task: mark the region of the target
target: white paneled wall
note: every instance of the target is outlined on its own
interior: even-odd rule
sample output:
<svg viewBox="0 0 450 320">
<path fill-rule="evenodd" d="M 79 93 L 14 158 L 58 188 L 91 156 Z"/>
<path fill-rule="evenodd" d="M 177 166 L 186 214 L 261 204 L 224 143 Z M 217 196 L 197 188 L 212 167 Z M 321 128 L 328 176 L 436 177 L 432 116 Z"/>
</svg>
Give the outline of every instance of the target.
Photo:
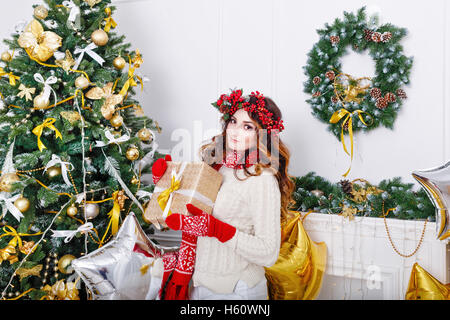
<svg viewBox="0 0 450 320">
<path fill-rule="evenodd" d="M 161 151 L 173 152 L 174 159 L 196 161 L 199 144 L 219 129 L 218 113 L 209 105 L 230 88 L 242 88 L 247 92 L 258 90 L 274 98 L 283 112 L 286 128 L 281 136 L 290 149 L 292 156 L 290 173 L 297 176 L 313 171 L 333 181 L 337 181 L 349 166 L 349 159 L 338 140 L 326 131 L 326 125 L 311 115 L 309 105 L 304 102 L 308 97 L 303 91 L 304 74 L 302 68 L 306 64 L 307 54 L 318 39 L 317 29 L 343 15 L 343 11 L 355 11 L 365 4 L 369 11 L 380 12 L 381 22 L 389 22 L 409 30 L 409 34 L 402 42 L 406 55 L 415 57 L 410 86 L 406 87 L 408 97 L 396 121 L 394 130 L 382 128 L 366 133 L 360 132 L 355 135 L 355 156 L 349 178 L 364 178 L 374 183 L 399 175 L 407 182 L 414 182 L 410 171 L 438 166 L 450 158 L 450 112 L 447 105 L 449 98 L 449 28 L 450 7 L 445 0 L 415 1 L 397 0 L 349 1 L 242 0 L 115 0 L 117 10 L 113 18 L 118 22 L 117 32 L 125 34 L 132 47 L 140 49 L 145 59 L 140 72 L 150 78 L 143 93 L 138 95 L 146 114 L 157 120 L 164 130 L 157 137 Z M 22 0 L 13 4 L 5 4 L 8 14 L 2 19 L 1 38 L 8 38 L 18 20 L 30 20 L 32 13 L 31 5 L 41 3 L 41 0 Z M 373 72 L 373 63 L 368 56 L 350 54 L 342 59 L 344 67 L 352 73 L 371 76 Z M 180 142 L 185 144 L 184 152 L 180 152 Z"/>
<path fill-rule="evenodd" d="M 409 29 L 409 34 L 403 41 L 405 55 L 415 57 L 409 86 L 405 88 L 408 96 L 396 120 L 394 130 L 379 128 L 367 134 L 362 132 L 355 134 L 355 157 L 349 179 L 363 178 L 375 184 L 384 179 L 401 176 L 405 182 L 415 182 L 411 176 L 412 170 L 436 167 L 450 159 L 450 5 L 444 0 L 414 1 L 408 0 L 336 1 L 332 0 L 310 1 L 288 0 L 117 0 L 112 2 L 118 7 L 113 18 L 118 22 L 117 32 L 125 34 L 133 49 L 139 48 L 144 58 L 140 73 L 150 78 L 144 92 L 138 94 L 146 114 L 158 121 L 163 130 L 156 138 L 161 152 L 170 152 L 175 160 L 196 161 L 198 149 L 203 140 L 210 138 L 220 128 L 219 115 L 210 104 L 230 88 L 243 88 L 245 92 L 259 90 L 276 101 L 283 112 L 286 130 L 280 136 L 292 151 L 290 174 L 300 176 L 312 171 L 332 181 L 338 181 L 350 163 L 339 141 L 326 130 L 326 125 L 313 117 L 305 101 L 308 97 L 303 91 L 304 74 L 302 67 L 306 64 L 307 54 L 318 39 L 316 30 L 342 16 L 344 11 L 355 11 L 365 4 L 370 11 L 378 11 L 382 21 Z M 3 4 L 0 39 L 9 38 L 19 20 L 29 21 L 32 16 L 31 4 L 41 4 L 41 0 L 21 0 Z M 383 272 L 388 277 L 394 274 L 396 281 L 388 293 L 371 291 L 372 298 L 401 298 L 410 262 L 397 260 L 392 256 Z M 343 58 L 344 71 L 358 75 L 373 76 L 373 63 L 368 56 L 351 54 Z M 346 271 L 346 262 L 370 263 L 370 258 L 340 260 L 331 256 L 329 265 L 337 271 L 341 260 L 341 277 Z M 313 238 L 326 241 L 330 249 L 333 244 L 332 232 L 327 235 L 310 224 L 309 229 Z M 443 280 L 448 280 L 448 261 L 434 272 Z M 425 266 L 435 267 L 426 244 L 422 253 Z M 342 298 L 341 293 L 350 293 L 351 289 L 334 294 L 328 290 L 322 297 Z M 383 238 L 384 251 L 392 253 L 389 243 Z M 345 239 L 354 233 L 349 233 L 339 237 Z M 333 248 L 329 254 L 339 255 Z M 0 43 L 0 52 L 7 48 Z M 329 276 L 339 276 L 339 270 Z M 344 286 L 349 283 L 344 275 Z M 326 279 L 332 284 L 338 280 Z M 359 254 L 367 254 L 359 249 Z"/>
</svg>

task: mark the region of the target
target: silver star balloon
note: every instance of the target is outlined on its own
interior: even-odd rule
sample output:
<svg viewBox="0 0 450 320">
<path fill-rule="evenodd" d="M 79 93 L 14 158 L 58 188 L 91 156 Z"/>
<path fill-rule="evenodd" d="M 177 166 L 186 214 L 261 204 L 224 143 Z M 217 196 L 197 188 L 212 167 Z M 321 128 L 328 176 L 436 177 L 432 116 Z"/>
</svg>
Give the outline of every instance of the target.
<svg viewBox="0 0 450 320">
<path fill-rule="evenodd" d="M 174 247 L 161 247 L 148 238 L 140 226 L 138 221 L 132 211 L 125 219 L 115 237 L 104 246 L 82 257 L 72 261 L 72 266 L 91 292 L 94 300 L 152 300 L 156 299 L 161 283 L 163 265 L 161 256 L 166 252 L 178 249 Z"/>
<path fill-rule="evenodd" d="M 436 209 L 436 227 L 437 237 L 440 241 L 450 237 L 450 218 L 449 214 L 450 202 L 450 162 L 448 162 L 441 166 L 434 168 L 412 172 L 412 176 L 419 182 L 426 192 Z"/>
</svg>

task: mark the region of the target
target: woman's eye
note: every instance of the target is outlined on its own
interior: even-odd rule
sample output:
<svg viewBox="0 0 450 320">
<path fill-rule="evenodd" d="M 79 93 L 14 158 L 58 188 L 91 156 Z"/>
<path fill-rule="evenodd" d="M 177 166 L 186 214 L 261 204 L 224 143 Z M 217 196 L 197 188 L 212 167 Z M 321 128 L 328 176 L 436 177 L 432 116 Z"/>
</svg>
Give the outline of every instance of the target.
<svg viewBox="0 0 450 320">
<path fill-rule="evenodd" d="M 251 130 L 254 128 L 252 126 L 248 125 L 247 124 L 244 128 L 247 130 Z"/>
</svg>

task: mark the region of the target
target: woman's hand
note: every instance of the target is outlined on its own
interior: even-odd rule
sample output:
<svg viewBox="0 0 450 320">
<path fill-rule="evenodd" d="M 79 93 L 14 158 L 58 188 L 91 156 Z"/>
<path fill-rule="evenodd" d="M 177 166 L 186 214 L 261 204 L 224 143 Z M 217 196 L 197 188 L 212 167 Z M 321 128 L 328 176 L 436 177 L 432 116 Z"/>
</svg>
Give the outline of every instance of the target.
<svg viewBox="0 0 450 320">
<path fill-rule="evenodd" d="M 185 233 L 197 236 L 201 236 L 216 237 L 221 242 L 225 242 L 232 238 L 236 232 L 236 228 L 226 223 L 219 220 L 195 206 L 191 204 L 187 204 L 186 206 L 189 212 L 193 214 L 193 216 L 187 216 L 177 213 L 173 213 L 166 218 L 165 221 L 169 228 L 173 230 L 180 230 Z"/>
<path fill-rule="evenodd" d="M 156 184 L 164 174 L 167 168 L 167 161 L 172 161 L 171 157 L 168 153 L 163 160 L 163 158 L 161 158 L 157 159 L 152 166 L 153 183 Z"/>
</svg>

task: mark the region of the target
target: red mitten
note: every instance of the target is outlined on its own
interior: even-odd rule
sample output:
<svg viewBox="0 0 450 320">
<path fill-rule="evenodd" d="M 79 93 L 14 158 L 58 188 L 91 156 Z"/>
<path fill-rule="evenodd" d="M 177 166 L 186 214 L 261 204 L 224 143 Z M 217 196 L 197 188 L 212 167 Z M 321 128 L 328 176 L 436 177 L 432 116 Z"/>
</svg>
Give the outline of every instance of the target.
<svg viewBox="0 0 450 320">
<path fill-rule="evenodd" d="M 161 299 L 164 299 L 164 292 L 168 283 L 169 277 L 170 275 L 174 270 L 177 264 L 178 256 L 178 251 L 174 252 L 170 252 L 163 255 L 163 260 L 164 270 L 163 277 L 160 290 L 159 295 Z"/>
<path fill-rule="evenodd" d="M 186 206 L 189 212 L 193 214 L 193 216 L 187 216 L 176 213 L 173 213 L 166 218 L 165 221 L 169 228 L 173 230 L 181 230 L 185 233 L 197 236 L 203 236 L 216 237 L 221 242 L 225 242 L 232 238 L 236 231 L 235 227 L 219 220 L 191 204 L 187 204 Z"/>
<path fill-rule="evenodd" d="M 167 168 L 167 161 L 172 161 L 171 157 L 168 153 L 163 160 L 163 158 L 161 158 L 157 159 L 154 163 L 152 167 L 153 180 L 154 184 L 156 184 L 164 174 Z"/>
</svg>

